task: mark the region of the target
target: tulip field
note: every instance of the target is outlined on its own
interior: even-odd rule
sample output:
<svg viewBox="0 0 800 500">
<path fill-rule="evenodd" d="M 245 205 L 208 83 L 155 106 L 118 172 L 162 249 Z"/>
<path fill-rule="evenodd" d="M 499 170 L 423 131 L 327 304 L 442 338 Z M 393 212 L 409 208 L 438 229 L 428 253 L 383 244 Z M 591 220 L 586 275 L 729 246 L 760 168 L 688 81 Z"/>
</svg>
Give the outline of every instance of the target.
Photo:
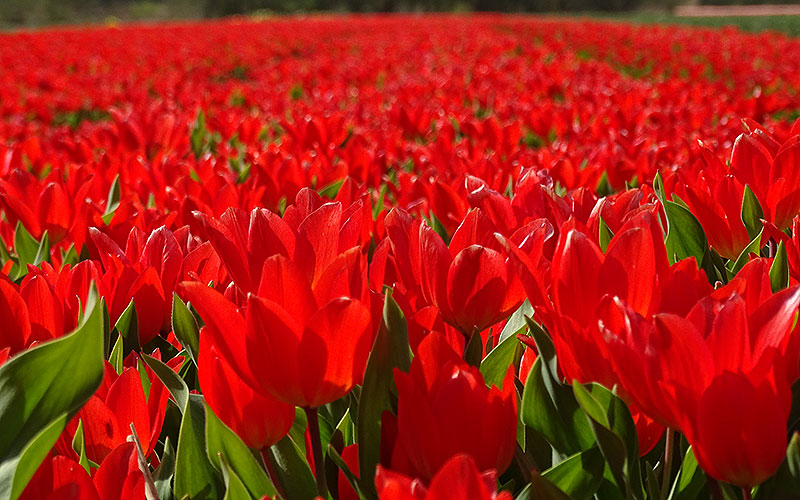
<svg viewBox="0 0 800 500">
<path fill-rule="evenodd" d="M 763 500 L 800 498 L 800 40 L 778 33 L 498 15 L 319 16 L 53 28 L 0 34 L 0 500 L 315 500 Z"/>
</svg>

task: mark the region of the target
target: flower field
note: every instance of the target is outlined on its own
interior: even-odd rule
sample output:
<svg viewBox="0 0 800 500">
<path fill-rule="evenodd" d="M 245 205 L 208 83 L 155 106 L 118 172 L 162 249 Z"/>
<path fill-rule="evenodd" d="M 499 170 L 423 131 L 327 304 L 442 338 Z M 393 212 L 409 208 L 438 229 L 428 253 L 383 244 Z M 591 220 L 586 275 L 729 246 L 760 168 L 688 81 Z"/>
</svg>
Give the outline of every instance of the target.
<svg viewBox="0 0 800 500">
<path fill-rule="evenodd" d="M 508 16 L 428 15 L 284 18 L 67 28 L 0 33 L 0 499 L 383 500 L 731 500 L 800 498 L 800 64 L 800 40 L 776 33 Z"/>
</svg>

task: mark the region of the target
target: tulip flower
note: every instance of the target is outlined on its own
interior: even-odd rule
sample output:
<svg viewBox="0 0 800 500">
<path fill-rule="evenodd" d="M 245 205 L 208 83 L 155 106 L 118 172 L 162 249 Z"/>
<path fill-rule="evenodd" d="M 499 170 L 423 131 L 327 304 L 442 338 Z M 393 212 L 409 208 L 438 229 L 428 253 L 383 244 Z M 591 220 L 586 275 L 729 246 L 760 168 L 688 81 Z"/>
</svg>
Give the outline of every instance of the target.
<svg viewBox="0 0 800 500">
<path fill-rule="evenodd" d="M 800 304 L 800 287 L 794 287 L 772 294 L 763 279 L 767 268 L 760 259 L 746 265 L 735 279 L 701 300 L 686 314 L 661 313 L 648 322 L 618 298 L 606 303 L 607 308 L 601 315 L 601 328 L 625 392 L 643 412 L 662 423 L 681 430 L 693 446 L 699 464 L 711 476 L 744 487 L 756 486 L 775 472 L 784 458 L 786 443 L 786 426 L 790 410 L 792 373 L 796 373 L 798 351 L 791 338 Z"/>
<path fill-rule="evenodd" d="M 467 455 L 455 455 L 444 464 L 430 482 L 430 486 L 426 488 L 421 481 L 390 470 L 385 469 L 379 465 L 376 472 L 375 483 L 380 500 L 512 500 L 510 492 L 497 492 L 497 484 L 496 473 L 491 470 L 481 473 L 479 467 L 474 459 Z"/>
<path fill-rule="evenodd" d="M 65 456 L 47 456 L 33 476 L 18 499 L 23 500 L 101 500 L 89 473 L 77 462 Z"/>
<path fill-rule="evenodd" d="M 287 433 L 295 418 L 295 407 L 281 402 L 253 390 L 238 376 L 225 359 L 220 356 L 219 351 L 213 342 L 220 336 L 207 333 L 208 326 L 201 330 L 200 351 L 198 361 L 198 378 L 207 403 L 217 417 L 237 434 L 248 447 L 259 450 L 272 446 Z"/>
<path fill-rule="evenodd" d="M 471 455 L 481 470 L 493 469 L 502 473 L 510 466 L 516 444 L 516 395 L 513 382 L 514 372 L 511 366 L 501 388 L 495 387 L 487 388 L 479 369 L 468 365 L 449 345 L 442 334 L 432 332 L 421 343 L 408 374 L 395 370 L 395 380 L 398 390 L 398 435 L 395 453 L 406 456 L 412 474 L 426 481 L 431 480 L 439 469 L 453 456 L 459 454 Z M 393 467 L 398 458 L 392 458 Z"/>
</svg>

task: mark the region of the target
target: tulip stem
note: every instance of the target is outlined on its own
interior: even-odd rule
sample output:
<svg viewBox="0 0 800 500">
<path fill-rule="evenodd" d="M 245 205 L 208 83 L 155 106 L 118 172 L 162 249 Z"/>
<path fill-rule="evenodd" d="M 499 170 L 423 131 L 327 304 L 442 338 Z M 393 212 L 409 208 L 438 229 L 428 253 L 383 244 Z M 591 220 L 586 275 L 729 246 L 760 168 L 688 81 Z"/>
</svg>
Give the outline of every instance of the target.
<svg viewBox="0 0 800 500">
<path fill-rule="evenodd" d="M 668 427 L 666 430 L 663 469 L 663 476 L 660 496 L 660 500 L 666 500 L 669 489 L 670 483 L 673 453 L 674 431 L 673 429 Z"/>
<path fill-rule="evenodd" d="M 271 481 L 278 493 L 282 498 L 287 498 L 281 482 L 280 477 L 277 472 L 276 465 L 273 457 L 268 447 L 266 447 L 261 449 L 260 453 L 268 475 Z"/>
<path fill-rule="evenodd" d="M 750 489 L 742 486 L 743 500 L 752 500 L 752 495 Z"/>
<path fill-rule="evenodd" d="M 313 455 L 318 495 L 324 499 L 328 499 L 328 490 L 325 467 L 321 443 L 318 413 L 317 408 L 309 408 L 304 408 L 306 413 L 308 422 L 308 426 L 311 442 Z"/>
</svg>

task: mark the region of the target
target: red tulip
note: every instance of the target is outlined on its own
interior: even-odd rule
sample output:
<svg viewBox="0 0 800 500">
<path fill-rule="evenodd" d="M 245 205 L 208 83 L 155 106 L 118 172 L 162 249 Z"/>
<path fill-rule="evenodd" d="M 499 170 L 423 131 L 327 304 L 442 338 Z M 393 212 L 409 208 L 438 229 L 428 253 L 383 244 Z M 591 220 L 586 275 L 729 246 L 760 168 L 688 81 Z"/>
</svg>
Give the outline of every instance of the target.
<svg viewBox="0 0 800 500">
<path fill-rule="evenodd" d="M 478 369 L 467 365 L 439 333 L 431 333 L 422 342 L 408 374 L 395 370 L 395 379 L 398 390 L 398 418 L 399 432 L 395 452 L 406 456 L 414 476 L 429 481 L 448 459 L 458 454 L 469 454 L 482 470 L 493 469 L 503 473 L 511 463 L 516 445 L 516 398 L 513 368 L 509 370 L 501 388 L 487 388 Z M 393 469 L 396 461 L 393 457 Z"/>
<path fill-rule="evenodd" d="M 657 314 L 650 323 L 617 299 L 607 302 L 601 325 L 625 392 L 645 413 L 665 424 L 681 430 L 693 446 L 700 465 L 712 476 L 745 487 L 758 485 L 776 471 L 785 456 L 786 436 L 785 431 L 791 404 L 791 383 L 795 376 L 798 357 L 797 348 L 790 340 L 800 301 L 800 288 L 795 287 L 772 294 L 764 280 L 767 268 L 758 259 L 747 265 L 733 281 L 698 302 L 687 314 Z"/>
<path fill-rule="evenodd" d="M 255 391 L 243 381 L 220 354 L 213 342 L 220 336 L 208 334 L 208 326 L 201 330 L 200 350 L 198 362 L 198 378 L 206 401 L 216 416 L 235 432 L 248 447 L 259 450 L 273 445 L 287 433 L 295 418 L 295 410 L 294 406 L 283 403 Z"/>
<path fill-rule="evenodd" d="M 401 474 L 385 469 L 379 465 L 376 472 L 375 483 L 380 500 L 512 500 L 511 494 L 505 491 L 498 493 L 496 474 L 493 470 L 482 473 L 473 458 L 467 455 L 455 455 L 446 462 L 434 476 L 428 488 L 420 481 Z"/>
<path fill-rule="evenodd" d="M 47 456 L 20 495 L 18 500 L 101 500 L 88 472 L 77 462 L 62 456 Z"/>
</svg>

